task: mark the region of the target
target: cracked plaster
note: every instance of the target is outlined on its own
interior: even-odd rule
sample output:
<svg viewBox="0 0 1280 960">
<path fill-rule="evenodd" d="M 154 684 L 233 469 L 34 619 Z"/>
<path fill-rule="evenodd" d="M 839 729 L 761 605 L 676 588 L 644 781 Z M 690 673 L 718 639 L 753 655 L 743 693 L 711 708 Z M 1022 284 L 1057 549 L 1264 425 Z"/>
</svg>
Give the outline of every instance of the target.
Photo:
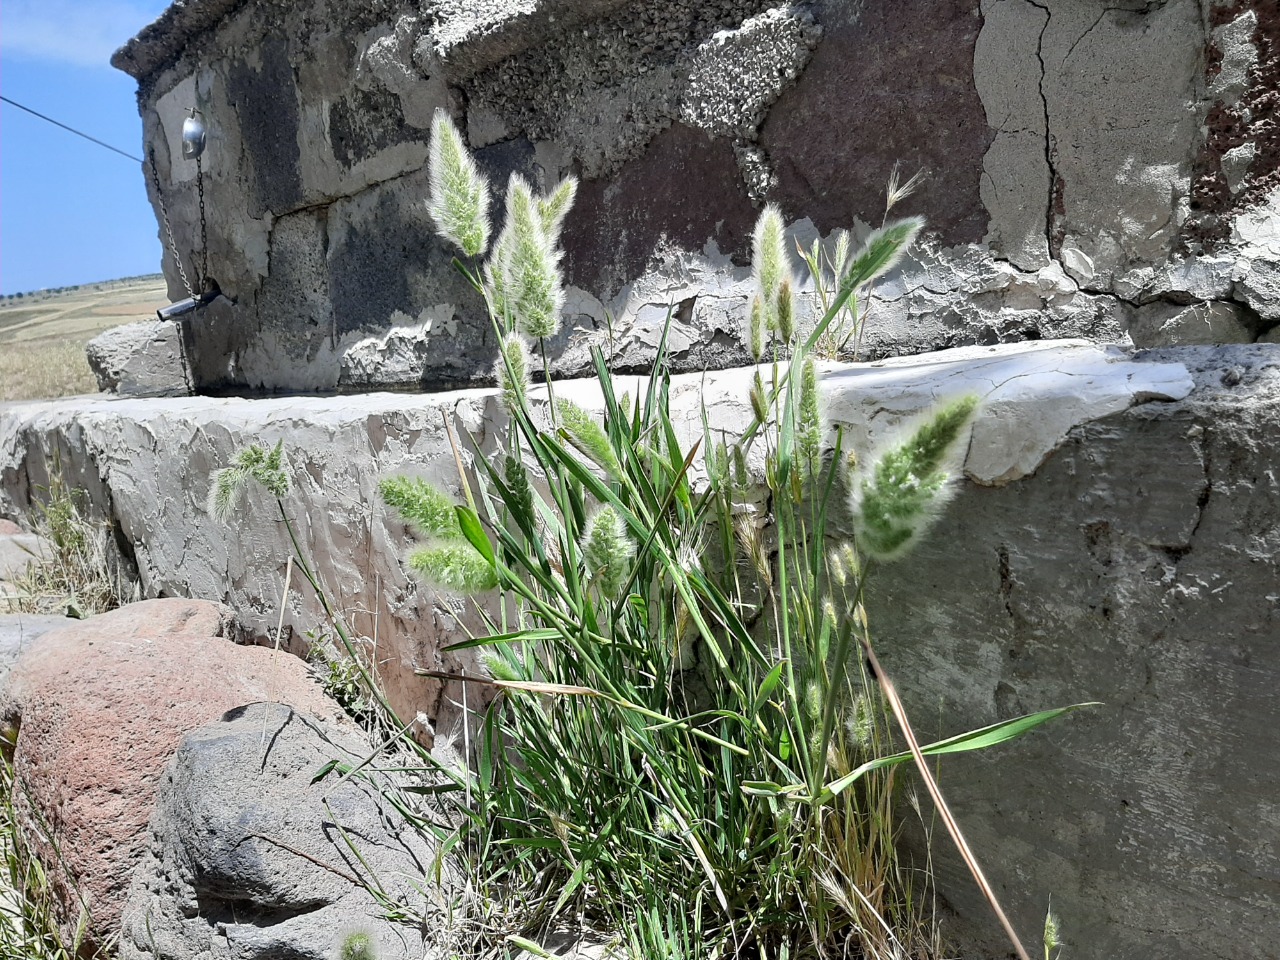
<svg viewBox="0 0 1280 960">
<path fill-rule="evenodd" d="M 143 111 L 176 235 L 189 265 L 196 215 L 192 166 L 170 158 L 187 100 L 208 108 L 212 147 L 206 165 L 212 271 L 237 304 L 201 316 L 189 333 L 200 383 L 214 388 L 333 389 L 342 378 L 342 351 L 390 337 L 398 315 L 414 317 L 438 302 L 458 303 L 457 337 L 430 336 L 409 350 L 425 366 L 388 365 L 384 385 L 417 388 L 484 379 L 493 361 L 483 316 L 449 276 L 448 258 L 421 218 L 425 123 L 437 105 L 455 113 L 498 182 L 514 168 L 544 186 L 573 171 L 585 178 L 566 232 L 568 283 L 580 291 L 553 367 L 561 375 L 588 370 L 590 338 L 604 343 L 609 311 L 636 339 L 617 348 L 627 364 L 642 367 L 654 317 L 665 312 L 670 298 L 644 299 L 645 280 L 711 243 L 716 249 L 679 302 L 692 304 L 675 337 L 690 368 L 742 361 L 738 333 L 748 297 L 738 284 L 756 203 L 780 197 L 798 235 L 811 215 L 828 241 L 837 225 L 864 236 L 877 211 L 852 208 L 821 191 L 834 144 L 808 155 L 805 145 L 849 124 L 821 112 L 821 84 L 845 82 L 830 47 L 863 36 L 862 74 L 879 77 L 876 53 L 903 24 L 824 0 L 800 8 L 743 0 L 658 5 L 562 0 L 524 4 L 504 26 L 500 8 L 402 7 L 391 0 L 341 23 L 326 15 L 325 0 L 272 3 L 267 18 L 233 12 L 199 38 L 206 51 L 216 35 L 220 53 L 192 71 L 182 57 L 148 73 Z M 1275 218 L 1249 207 L 1219 254 L 1188 257 L 1175 250 L 1191 189 L 1191 150 L 1208 97 L 1250 105 L 1262 23 L 1249 10 L 1205 24 L 1193 0 L 1155 4 L 1090 0 L 983 0 L 969 11 L 959 1 L 931 9 L 924 37 L 972 44 L 971 63 L 937 65 L 950 90 L 968 86 L 990 129 L 969 135 L 982 146 L 980 170 L 934 170 L 901 212 L 932 214 L 933 180 L 973 177 L 980 209 L 947 214 L 982 220 L 981 244 L 930 239 L 875 291 L 862 345 L 864 357 L 1047 336 L 1084 336 L 1105 343 L 1184 335 L 1150 318 L 1204 302 L 1214 336 L 1264 335 L 1275 314 Z M 287 21 L 290 9 L 308 26 L 286 45 L 297 87 L 228 114 L 234 76 L 266 78 L 284 51 L 261 39 Z M 1227 150 L 1220 167 L 1239 197 L 1255 196 L 1258 148 L 1250 141 Z M 254 127 L 245 117 L 283 115 L 296 108 L 296 130 Z M 1207 80 L 1199 71 L 1210 30 L 1221 67 Z M 942 103 L 943 90 L 909 88 L 904 103 Z M 298 151 L 297 171 L 268 169 L 270 156 Z M 813 211 L 798 207 L 797 176 L 815 189 Z M 288 225 L 298 219 L 323 222 L 318 235 Z M 794 126 L 808 110 L 821 130 Z M 969 147 L 948 140 L 948 162 Z M 358 381 L 377 385 L 372 366 Z M 962 115 L 963 97 L 947 108 Z"/>
</svg>

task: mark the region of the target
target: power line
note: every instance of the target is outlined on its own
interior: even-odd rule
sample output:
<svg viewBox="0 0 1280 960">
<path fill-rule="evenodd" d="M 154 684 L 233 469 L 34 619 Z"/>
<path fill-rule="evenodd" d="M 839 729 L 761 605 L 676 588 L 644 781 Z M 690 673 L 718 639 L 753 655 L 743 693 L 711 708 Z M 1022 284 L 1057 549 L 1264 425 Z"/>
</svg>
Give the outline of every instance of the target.
<svg viewBox="0 0 1280 960">
<path fill-rule="evenodd" d="M 139 163 L 143 162 L 141 158 L 134 156 L 78 130 L 14 101 L 7 97 L 0 95 L 0 101 L 7 103 L 61 128 L 114 152 Z"/>
</svg>

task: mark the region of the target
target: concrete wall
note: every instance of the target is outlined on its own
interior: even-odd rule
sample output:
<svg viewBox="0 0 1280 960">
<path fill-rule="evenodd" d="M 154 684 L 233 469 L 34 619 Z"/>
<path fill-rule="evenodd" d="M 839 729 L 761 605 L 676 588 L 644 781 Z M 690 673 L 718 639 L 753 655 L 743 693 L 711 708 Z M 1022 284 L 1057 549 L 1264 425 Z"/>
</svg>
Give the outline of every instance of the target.
<svg viewBox="0 0 1280 960">
<path fill-rule="evenodd" d="M 1280 484 L 1273 459 L 1280 442 L 1280 346 L 1190 347 L 1137 354 L 1089 343 L 1042 343 L 973 348 L 868 365 L 828 365 L 822 380 L 828 413 L 856 451 L 943 395 L 972 390 L 984 396 L 958 494 L 933 532 L 910 558 L 877 570 L 868 600 L 873 633 L 922 735 L 949 734 L 1038 709 L 1092 699 L 1104 704 L 992 752 L 945 759 L 940 772 L 961 822 L 1025 939 L 1031 944 L 1051 895 L 1075 960 L 1241 960 L 1274 956 L 1280 801 Z M 467 605 L 416 585 L 403 568 L 406 528 L 377 502 L 375 483 L 389 472 L 410 472 L 458 485 L 446 424 L 461 438 L 464 467 L 503 448 L 503 417 L 494 389 L 410 397 L 86 399 L 11 405 L 0 412 L 0 515 L 22 515 L 58 458 L 67 479 L 113 519 L 137 565 L 145 596 L 187 596 L 226 601 L 261 638 L 277 625 L 289 544 L 268 496 L 252 491 L 232 524 L 217 524 L 204 509 L 211 473 L 245 443 L 285 441 L 293 486 L 285 501 L 312 564 L 358 632 L 379 640 L 373 657 L 392 704 L 441 750 L 458 741 L 459 685 L 418 676 L 413 669 L 455 670 L 476 665 L 439 648 L 466 635 L 457 618 L 478 627 Z M 738 433 L 749 422 L 749 369 L 673 378 L 672 414 L 685 443 L 701 435 L 704 401 L 714 429 Z M 937 890 L 954 916 L 945 929 L 967 960 L 1007 956 L 998 928 L 940 835 L 935 844 Z M 295 575 L 283 614 L 295 651 L 323 617 L 313 594 Z M 556 390 L 595 410 L 602 404 L 594 380 L 557 383 Z"/>
<path fill-rule="evenodd" d="M 192 0 L 172 8 L 113 61 L 138 79 L 147 150 L 155 150 L 163 198 L 184 255 L 199 244 L 195 165 L 178 154 L 179 131 L 188 107 L 203 111 L 211 138 L 204 158 L 211 272 L 231 297 L 187 322 L 197 386 L 278 390 L 461 385 L 486 376 L 494 354 L 489 324 L 432 232 L 424 211 L 426 128 L 436 107 L 451 111 L 497 186 L 514 170 L 545 186 L 572 172 L 584 182 L 564 235 L 571 294 L 565 331 L 553 346 L 559 374 L 584 373 L 591 340 L 610 342 L 618 366 L 642 366 L 668 308 L 677 311 L 676 362 L 688 370 L 742 361 L 739 333 L 750 228 L 764 200 L 778 201 L 800 240 L 879 225 L 893 165 L 926 179 L 894 212 L 927 216 L 931 232 L 902 270 L 880 288 L 863 345 L 865 355 L 914 353 L 960 344 L 1071 336 L 1144 345 L 1272 340 L 1280 317 L 1280 139 L 1274 119 L 1280 40 L 1275 5 L 1261 0 L 904 0 L 892 4 L 829 0 L 787 7 L 760 0 L 533 0 L 460 4 L 443 0 Z M 184 297 L 171 256 L 165 259 L 172 294 Z"/>
</svg>

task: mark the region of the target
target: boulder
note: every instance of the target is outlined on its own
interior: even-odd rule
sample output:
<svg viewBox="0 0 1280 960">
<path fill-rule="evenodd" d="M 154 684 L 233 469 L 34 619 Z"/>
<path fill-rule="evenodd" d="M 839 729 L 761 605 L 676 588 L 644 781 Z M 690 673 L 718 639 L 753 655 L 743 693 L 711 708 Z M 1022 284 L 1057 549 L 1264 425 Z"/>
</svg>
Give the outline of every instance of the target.
<svg viewBox="0 0 1280 960">
<path fill-rule="evenodd" d="M 238 646 L 226 637 L 233 631 L 227 609 L 205 601 L 163 599 L 145 601 L 47 632 L 24 649 L 0 692 L 0 724 L 11 738 L 16 733 L 15 769 L 24 789 L 18 800 L 28 839 L 50 872 L 68 933 L 85 906 L 90 913 L 90 938 L 100 943 L 115 931 L 131 874 L 144 849 L 146 827 L 162 772 L 184 734 L 245 703 L 264 700 L 285 702 L 340 723 L 342 712 L 309 678 L 302 660 L 264 648 Z"/>
<path fill-rule="evenodd" d="M 36 534 L 18 531 L 11 533 L 0 532 L 0 581 L 11 579 L 22 574 L 30 563 L 42 559 L 48 555 L 48 544 Z"/>
<path fill-rule="evenodd" d="M 128 324 L 106 330 L 92 339 L 86 347 L 86 359 L 97 380 L 100 391 L 127 396 L 186 396 L 191 392 L 184 360 L 180 323 L 151 320 Z"/>
<path fill-rule="evenodd" d="M 158 784 L 146 853 L 133 879 L 123 915 L 119 960 L 169 960 L 194 956 L 206 960 L 334 960 L 343 938 L 355 931 L 367 933 L 384 959 L 424 957 L 424 935 L 439 927 L 438 900 L 419 891 L 430 875 L 434 892 L 433 848 L 393 807 L 384 794 L 397 788 L 386 776 L 369 772 L 377 763 L 351 778 L 332 772 L 317 781 L 315 773 L 332 760 L 356 767 L 375 751 L 364 735 L 277 703 L 258 703 L 235 709 L 184 737 Z M 390 923 L 370 887 L 401 906 L 414 925 Z"/>
<path fill-rule="evenodd" d="M 1158 302 L 1138 307 L 1128 331 L 1134 343 L 1141 347 L 1156 347 L 1244 343 L 1253 343 L 1256 335 L 1249 310 L 1241 305 L 1227 302 L 1210 302 L 1186 305 Z"/>
</svg>

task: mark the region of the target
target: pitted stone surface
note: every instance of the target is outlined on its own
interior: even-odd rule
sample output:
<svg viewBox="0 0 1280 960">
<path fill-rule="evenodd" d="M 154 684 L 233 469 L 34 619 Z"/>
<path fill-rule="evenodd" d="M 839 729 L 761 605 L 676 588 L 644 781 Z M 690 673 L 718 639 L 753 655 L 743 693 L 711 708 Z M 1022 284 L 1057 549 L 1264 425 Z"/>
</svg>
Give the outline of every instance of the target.
<svg viewBox="0 0 1280 960">
<path fill-rule="evenodd" d="M 445 895 L 424 895 L 417 887 L 432 873 L 433 849 L 381 793 L 396 789 L 396 781 L 368 766 L 363 776 L 341 778 L 337 771 L 317 781 L 316 772 L 333 761 L 357 768 L 376 752 L 373 743 L 349 726 L 328 723 L 286 705 L 259 703 L 237 708 L 186 735 L 159 779 L 146 852 L 134 876 L 123 914 L 120 960 L 162 960 L 195 956 L 207 960 L 334 960 L 345 936 L 358 929 L 370 936 L 380 958 L 422 958 L 444 948 L 420 926 L 392 923 L 363 883 L 378 883 L 386 896 L 426 922 L 439 913 Z M 433 933 L 438 935 L 445 921 L 438 917 Z"/>
<path fill-rule="evenodd" d="M 161 773 L 185 732 L 252 701 L 279 699 L 340 723 L 343 712 L 313 683 L 302 660 L 264 648 L 234 645 L 229 611 L 205 600 L 152 599 L 45 632 L 23 650 L 0 690 L 0 722 L 15 739 L 14 770 L 24 788 L 16 801 L 28 841 L 44 863 L 58 900 L 62 932 L 70 942 L 84 903 L 90 912 L 89 940 L 101 944 L 115 933 L 132 871 L 143 853 L 146 826 Z M 68 885 L 67 876 L 78 878 L 76 890 Z"/>
</svg>

